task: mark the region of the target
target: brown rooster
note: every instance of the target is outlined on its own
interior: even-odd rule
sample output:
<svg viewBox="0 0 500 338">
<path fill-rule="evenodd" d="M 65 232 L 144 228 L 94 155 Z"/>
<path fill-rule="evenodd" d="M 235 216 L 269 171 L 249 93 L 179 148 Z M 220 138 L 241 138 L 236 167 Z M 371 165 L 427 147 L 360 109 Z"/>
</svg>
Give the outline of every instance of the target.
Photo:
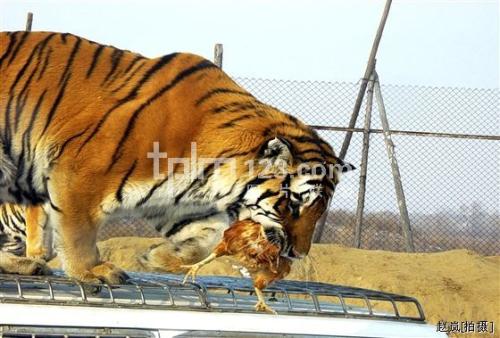
<svg viewBox="0 0 500 338">
<path fill-rule="evenodd" d="M 224 232 L 223 239 L 209 256 L 196 264 L 181 266 L 189 269 L 184 279 L 184 283 L 188 281 L 190 276 L 194 282 L 197 271 L 202 267 L 218 257 L 227 255 L 234 258 L 247 268 L 253 278 L 254 286 L 258 301 L 255 307 L 257 311 L 264 311 L 272 313 L 276 313 L 273 309 L 266 304 L 262 291 L 266 287 L 271 283 L 286 276 L 290 272 L 291 260 L 280 256 L 281 247 L 268 240 L 261 225 L 251 220 L 243 220 L 236 222 Z"/>
</svg>

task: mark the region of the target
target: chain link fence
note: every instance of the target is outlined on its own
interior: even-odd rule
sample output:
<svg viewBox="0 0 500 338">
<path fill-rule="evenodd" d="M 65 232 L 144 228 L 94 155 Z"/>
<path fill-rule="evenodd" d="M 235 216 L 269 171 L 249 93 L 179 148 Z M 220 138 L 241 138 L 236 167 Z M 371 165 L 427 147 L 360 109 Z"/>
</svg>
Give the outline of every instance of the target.
<svg viewBox="0 0 500 338">
<path fill-rule="evenodd" d="M 391 129 L 416 133 L 396 133 L 392 136 L 398 160 L 410 218 L 415 248 L 419 253 L 464 248 L 488 255 L 500 255 L 500 216 L 499 212 L 500 190 L 500 146 L 499 137 L 500 96 L 498 89 L 480 89 L 382 85 L 382 91 Z M 299 118 L 318 129 L 320 134 L 339 152 L 345 134 L 343 130 L 325 130 L 331 127 L 347 127 L 360 85 L 355 83 L 307 81 L 289 81 L 247 78 L 235 78 L 239 83 L 259 99 Z M 376 103 L 373 106 L 368 167 L 365 206 L 361 237 L 361 248 L 405 251 L 405 242 L 401 229 L 391 170 L 382 134 L 376 131 L 381 128 Z M 354 241 L 354 229 L 359 183 L 359 171 L 353 171 L 343 177 L 332 202 L 320 242 L 352 246 Z M 100 239 L 124 235 L 157 236 L 156 232 L 141 221 L 125 219 L 120 223 L 102 227 Z M 362 143 L 362 132 L 355 132 L 345 159 L 360 169 Z M 363 105 L 356 127 L 363 128 Z M 445 133 L 427 135 L 418 132 Z"/>
<path fill-rule="evenodd" d="M 416 250 L 422 252 L 466 248 L 488 255 L 500 254 L 500 217 L 499 212 L 500 190 L 500 139 L 479 138 L 472 135 L 495 136 L 499 135 L 500 97 L 498 89 L 479 89 L 383 85 L 382 92 L 391 130 L 452 134 L 451 135 L 393 134 L 392 138 L 395 145 L 413 233 Z M 261 100 L 300 118 L 309 124 L 318 127 L 321 135 L 339 152 L 346 132 L 322 130 L 326 127 L 346 127 L 351 116 L 359 86 L 353 83 L 293 81 L 239 78 L 238 82 Z M 405 242 L 401 229 L 391 169 L 382 133 L 371 133 L 370 140 L 365 208 L 361 237 L 361 248 L 405 251 Z M 352 247 L 354 240 L 354 229 L 359 183 L 359 170 L 344 176 L 335 194 L 321 239 L 322 243 L 336 243 Z M 363 132 L 356 132 L 353 137 L 345 159 L 360 168 Z M 375 103 L 373 107 L 371 128 L 376 130 L 382 128 Z M 363 104 L 356 128 L 363 128 L 365 108 Z"/>
</svg>

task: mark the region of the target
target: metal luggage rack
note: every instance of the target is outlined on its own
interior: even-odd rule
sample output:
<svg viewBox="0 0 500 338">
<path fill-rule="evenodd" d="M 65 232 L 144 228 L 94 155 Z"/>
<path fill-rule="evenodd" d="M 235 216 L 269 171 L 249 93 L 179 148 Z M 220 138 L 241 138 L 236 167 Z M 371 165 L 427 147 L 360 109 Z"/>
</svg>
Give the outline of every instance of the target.
<svg viewBox="0 0 500 338">
<path fill-rule="evenodd" d="M 0 303 L 9 303 L 98 306 L 128 308 L 136 308 L 239 312 L 254 312 L 255 298 L 252 280 L 245 278 L 206 276 L 197 277 L 196 282 L 183 284 L 181 275 L 142 273 L 129 273 L 130 278 L 125 285 L 85 285 L 75 280 L 64 277 L 62 271 L 57 271 L 51 276 L 38 276 L 0 275 Z M 268 299 L 268 304 L 281 315 L 311 315 L 368 318 L 421 322 L 426 322 L 421 304 L 414 298 L 385 292 L 323 283 L 283 280 L 273 284 L 264 291 Z"/>
</svg>

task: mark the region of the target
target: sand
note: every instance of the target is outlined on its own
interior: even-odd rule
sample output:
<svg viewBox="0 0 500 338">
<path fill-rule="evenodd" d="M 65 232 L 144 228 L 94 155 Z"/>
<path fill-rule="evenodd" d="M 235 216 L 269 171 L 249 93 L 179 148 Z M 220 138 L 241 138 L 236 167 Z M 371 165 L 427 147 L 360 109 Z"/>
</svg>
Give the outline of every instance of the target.
<svg viewBox="0 0 500 338">
<path fill-rule="evenodd" d="M 449 322 L 474 321 L 486 320 L 499 326 L 495 337 L 500 337 L 500 256 L 485 257 L 468 250 L 457 250 L 435 253 L 405 253 L 374 250 L 365 250 L 349 248 L 328 244 L 314 244 L 307 259 L 294 264 L 292 272 L 286 279 L 317 281 L 372 289 L 401 294 L 417 298 L 422 305 L 428 322 L 435 324 L 441 320 Z M 132 271 L 143 271 L 136 258 L 154 244 L 160 243 L 162 239 L 127 237 L 119 237 L 100 242 L 99 246 L 103 259 L 108 260 L 125 270 Z M 200 274 L 239 276 L 238 271 L 232 267 L 230 259 L 222 257 L 200 270 Z M 456 337 L 493 337 L 485 334 L 467 334 Z M 58 262 L 51 262 L 51 267 L 56 267 Z"/>
</svg>

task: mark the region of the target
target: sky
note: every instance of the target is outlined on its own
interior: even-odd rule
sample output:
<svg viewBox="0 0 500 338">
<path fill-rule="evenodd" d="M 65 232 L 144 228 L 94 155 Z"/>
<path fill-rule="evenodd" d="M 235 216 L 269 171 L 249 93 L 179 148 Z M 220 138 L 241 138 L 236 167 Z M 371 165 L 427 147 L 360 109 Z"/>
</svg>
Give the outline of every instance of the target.
<svg viewBox="0 0 500 338">
<path fill-rule="evenodd" d="M 34 12 L 33 30 L 70 32 L 95 41 L 138 52 L 151 58 L 177 51 L 188 51 L 212 59 L 214 43 L 222 43 L 224 47 L 224 70 L 232 76 L 252 78 L 356 83 L 363 75 L 370 50 L 385 2 L 380 0 L 257 0 L 247 1 L 225 0 L 115 1 L 88 1 L 48 0 L 44 1 L 0 0 L 0 30 L 21 30 L 25 28 L 26 12 Z M 377 68 L 382 84 L 494 89 L 486 95 L 478 96 L 450 96 L 453 102 L 433 101 L 430 106 L 426 105 L 427 96 L 406 91 L 406 99 L 392 102 L 387 96 L 391 123 L 399 129 L 412 129 L 416 124 L 427 130 L 453 132 L 499 134 L 499 105 L 498 101 L 500 49 L 499 24 L 499 0 L 394 0 L 378 53 Z M 499 147 L 497 141 L 459 141 L 442 139 L 395 137 L 410 211 L 435 211 L 480 201 L 492 211 L 498 208 L 500 189 Z M 382 139 L 374 134 L 369 166 L 368 209 L 386 209 L 397 210 L 393 195 L 392 182 Z M 280 103 L 290 107 L 323 108 L 330 124 L 349 119 L 352 104 L 340 109 L 333 104 L 342 92 L 313 96 L 302 106 L 294 102 L 306 101 L 298 92 Z M 340 186 L 338 206 L 355 209 L 358 178 L 355 172 Z M 359 164 L 361 138 L 359 134 L 355 136 L 348 158 Z M 472 157 L 482 164 L 483 172 L 471 175 L 466 166 Z M 337 150 L 340 146 L 343 133 L 325 135 Z M 290 112 L 305 119 L 303 108 Z M 426 163 L 440 163 L 432 170 L 426 167 Z M 439 117 L 433 107 L 439 104 L 441 108 Z M 484 112 L 470 107 L 487 106 Z M 401 108 L 405 102 L 412 107 Z"/>
<path fill-rule="evenodd" d="M 224 69 L 233 76 L 272 78 L 292 80 L 357 81 L 363 75 L 370 49 L 385 1 L 375 0 L 271 0 L 236 1 L 231 0 L 109 1 L 88 1 L 48 0 L 42 1 L 0 0 L 0 30 L 19 30 L 24 28 L 26 13 L 31 10 L 34 14 L 33 29 L 69 32 L 100 42 L 141 53 L 149 57 L 155 57 L 175 51 L 187 51 L 212 58 L 214 43 L 224 44 Z M 494 0 L 449 0 L 445 1 L 411 0 L 394 0 L 379 50 L 377 68 L 383 83 L 462 87 L 499 88 L 499 2 Z"/>
</svg>

